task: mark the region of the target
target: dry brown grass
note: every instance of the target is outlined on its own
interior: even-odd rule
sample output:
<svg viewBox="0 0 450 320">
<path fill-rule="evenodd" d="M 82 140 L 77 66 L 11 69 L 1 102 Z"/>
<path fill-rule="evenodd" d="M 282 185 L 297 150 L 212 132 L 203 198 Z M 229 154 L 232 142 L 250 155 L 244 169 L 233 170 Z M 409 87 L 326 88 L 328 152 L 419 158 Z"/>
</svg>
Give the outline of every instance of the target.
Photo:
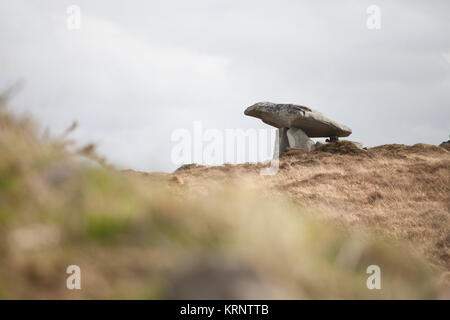
<svg viewBox="0 0 450 320">
<path fill-rule="evenodd" d="M 425 255 L 433 267 L 443 274 L 450 270 L 450 152 L 440 147 L 422 144 L 410 146 L 400 145 L 385 145 L 365 150 L 358 149 L 349 143 L 342 143 L 326 145 L 310 153 L 299 150 L 290 150 L 281 157 L 280 170 L 275 176 L 262 176 L 258 174 L 262 164 L 227 165 L 216 167 L 186 167 L 174 173 L 189 188 L 204 190 L 209 183 L 220 184 L 228 184 L 230 180 L 250 181 L 256 185 L 266 187 L 268 195 L 288 195 L 300 205 L 307 207 L 315 216 L 332 221 L 344 227 L 363 231 L 368 230 L 406 242 L 415 250 Z"/>
<path fill-rule="evenodd" d="M 448 270 L 448 152 L 431 146 L 397 147 L 388 146 L 366 151 L 355 150 L 350 144 L 329 145 L 313 153 L 294 151 L 282 158 L 280 173 L 271 177 L 259 177 L 259 170 L 264 164 L 227 165 L 216 167 L 187 166 L 173 174 L 129 171 L 118 172 L 96 157 L 92 146 L 71 151 L 66 140 L 42 137 L 29 121 L 15 119 L 0 107 L 0 267 L 0 299 L 21 298 L 137 298 L 141 299 L 186 298 L 220 298 L 245 299 L 284 298 L 429 299 L 447 297 L 448 291 L 419 253 L 411 252 L 407 246 L 374 233 L 405 240 L 409 247 L 425 253 L 438 273 Z M 82 290 L 66 289 L 66 267 L 74 263 L 82 269 Z M 382 267 L 382 290 L 368 290 L 366 268 L 373 263 Z M 94 158 L 104 165 L 86 163 L 86 155 Z"/>
</svg>

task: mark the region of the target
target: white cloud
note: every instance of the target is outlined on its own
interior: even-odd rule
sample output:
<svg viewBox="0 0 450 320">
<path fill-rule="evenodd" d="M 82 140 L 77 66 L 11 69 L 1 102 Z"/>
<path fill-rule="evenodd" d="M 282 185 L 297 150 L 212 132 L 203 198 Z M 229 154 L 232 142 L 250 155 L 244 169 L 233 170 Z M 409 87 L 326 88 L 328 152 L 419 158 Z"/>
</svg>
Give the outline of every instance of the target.
<svg viewBox="0 0 450 320">
<path fill-rule="evenodd" d="M 37 3 L 17 0 L 7 0 L 0 3 L 1 72 L 0 88 L 20 78 L 25 80 L 25 89 L 13 102 L 17 110 L 31 112 L 54 131 L 61 131 L 74 120 L 79 120 L 80 128 L 74 135 L 82 142 L 97 141 L 106 156 L 124 167 L 146 170 L 174 170 L 170 162 L 171 132 L 177 128 L 191 129 L 193 121 L 201 119 L 207 128 L 266 128 L 259 120 L 242 116 L 246 106 L 261 100 L 305 104 L 351 127 L 353 131 L 351 139 L 361 141 L 370 146 L 387 143 L 439 143 L 447 137 L 450 99 L 450 38 L 449 1 L 428 3 L 417 1 L 377 1 L 382 13 L 380 30 L 370 31 L 366 27 L 368 1 L 249 1 L 241 2 L 196 0 L 190 1 L 130 1 L 125 5 L 119 0 L 77 1 L 82 11 L 82 25 L 79 31 L 68 31 L 66 27 L 66 3 L 48 0 Z"/>
</svg>

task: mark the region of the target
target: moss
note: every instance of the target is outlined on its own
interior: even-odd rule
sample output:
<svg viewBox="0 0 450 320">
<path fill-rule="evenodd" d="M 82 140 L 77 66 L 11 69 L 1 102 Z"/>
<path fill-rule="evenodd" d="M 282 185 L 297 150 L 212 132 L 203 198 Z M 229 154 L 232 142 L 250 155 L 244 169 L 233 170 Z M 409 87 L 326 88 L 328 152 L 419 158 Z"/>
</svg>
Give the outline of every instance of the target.
<svg viewBox="0 0 450 320">
<path fill-rule="evenodd" d="M 86 223 L 86 230 L 88 237 L 92 239 L 101 241 L 108 242 L 115 240 L 118 236 L 127 232 L 130 230 L 130 221 L 126 219 L 114 217 L 107 213 L 102 213 L 98 214 L 88 215 Z"/>
</svg>

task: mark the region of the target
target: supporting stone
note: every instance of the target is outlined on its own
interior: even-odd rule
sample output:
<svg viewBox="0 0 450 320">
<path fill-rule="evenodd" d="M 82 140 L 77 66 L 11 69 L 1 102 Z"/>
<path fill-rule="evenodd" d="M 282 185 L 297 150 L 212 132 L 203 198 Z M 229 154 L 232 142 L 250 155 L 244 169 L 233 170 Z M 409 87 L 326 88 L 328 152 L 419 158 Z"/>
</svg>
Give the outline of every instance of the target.
<svg viewBox="0 0 450 320">
<path fill-rule="evenodd" d="M 275 142 L 274 153 L 273 158 L 276 159 L 285 151 L 288 146 L 289 148 L 289 141 L 287 136 L 287 132 L 288 128 L 278 128 L 277 131 Z"/>
<path fill-rule="evenodd" d="M 289 146 L 293 148 L 301 148 L 305 149 L 309 151 L 313 150 L 315 146 L 315 142 L 306 135 L 304 131 L 298 128 L 296 128 L 292 127 L 287 130 L 287 137 L 289 142 Z"/>
</svg>

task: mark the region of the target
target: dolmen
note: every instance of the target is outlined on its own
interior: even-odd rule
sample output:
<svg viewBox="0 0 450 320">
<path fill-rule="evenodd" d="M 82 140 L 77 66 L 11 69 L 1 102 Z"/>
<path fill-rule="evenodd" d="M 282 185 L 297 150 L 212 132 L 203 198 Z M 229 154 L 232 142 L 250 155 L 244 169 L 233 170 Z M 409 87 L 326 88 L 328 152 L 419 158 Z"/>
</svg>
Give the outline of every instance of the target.
<svg viewBox="0 0 450 320">
<path fill-rule="evenodd" d="M 245 115 L 255 117 L 260 119 L 265 123 L 278 128 L 275 144 L 274 156 L 278 156 L 288 148 L 302 148 L 310 151 L 314 149 L 317 144 L 311 138 L 316 138 L 320 137 L 329 138 L 325 141 L 330 142 L 337 141 L 339 137 L 348 137 L 353 131 L 348 127 L 338 123 L 326 117 L 319 112 L 304 106 L 293 104 L 279 104 L 268 102 L 259 102 L 247 108 L 244 113 Z"/>
</svg>

